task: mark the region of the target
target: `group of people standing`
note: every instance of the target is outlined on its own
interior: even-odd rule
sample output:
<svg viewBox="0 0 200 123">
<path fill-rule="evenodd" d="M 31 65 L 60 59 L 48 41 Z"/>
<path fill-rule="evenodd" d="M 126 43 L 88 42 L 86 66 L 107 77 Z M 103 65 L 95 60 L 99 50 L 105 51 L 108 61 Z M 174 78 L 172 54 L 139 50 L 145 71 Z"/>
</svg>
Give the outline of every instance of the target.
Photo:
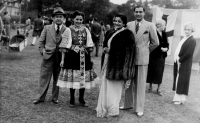
<svg viewBox="0 0 200 123">
<path fill-rule="evenodd" d="M 142 117 L 144 113 L 145 94 L 146 88 L 146 82 L 150 83 L 149 91 L 152 92 L 152 84 L 158 84 L 157 93 L 162 96 L 160 89 L 160 85 L 162 82 L 165 60 L 169 46 L 164 28 L 166 23 L 164 20 L 158 20 L 156 26 L 152 23 L 144 20 L 145 10 L 144 6 L 136 6 L 134 9 L 135 21 L 127 22 L 127 17 L 122 14 L 116 14 L 113 19 L 113 28 L 106 32 L 103 44 L 103 52 L 101 60 L 101 71 L 98 77 L 93 68 L 93 63 L 91 59 L 91 53 L 95 44 L 93 35 L 86 26 L 83 25 L 84 17 L 84 13 L 77 11 L 73 12 L 73 24 L 68 28 L 63 23 L 65 14 L 63 9 L 59 7 L 55 9 L 52 16 L 54 21 L 53 24 L 45 26 L 41 34 L 39 41 L 39 50 L 43 58 L 40 71 L 40 82 L 39 95 L 33 104 L 38 104 L 44 102 L 52 75 L 53 75 L 53 86 L 51 102 L 58 105 L 58 100 L 59 88 L 70 88 L 70 107 L 75 107 L 76 106 L 74 94 L 75 94 L 75 89 L 79 89 L 79 102 L 81 106 L 86 107 L 88 106 L 84 98 L 85 89 L 89 89 L 95 86 L 95 81 L 100 81 L 100 87 L 98 101 L 96 109 L 97 117 L 106 117 L 119 115 L 119 109 L 123 110 L 134 109 L 134 111 L 138 117 Z M 173 101 L 177 104 L 182 104 L 184 101 L 183 95 L 188 95 L 189 80 L 191 71 L 192 57 L 195 45 L 195 40 L 192 35 L 193 28 L 190 24 L 185 26 L 186 37 L 182 39 L 175 54 L 174 79 L 174 85 L 173 89 L 176 93 Z M 121 107 L 119 106 L 123 89 L 125 89 L 125 96 L 124 105 Z M 183 78 L 187 76 L 187 80 Z"/>
</svg>

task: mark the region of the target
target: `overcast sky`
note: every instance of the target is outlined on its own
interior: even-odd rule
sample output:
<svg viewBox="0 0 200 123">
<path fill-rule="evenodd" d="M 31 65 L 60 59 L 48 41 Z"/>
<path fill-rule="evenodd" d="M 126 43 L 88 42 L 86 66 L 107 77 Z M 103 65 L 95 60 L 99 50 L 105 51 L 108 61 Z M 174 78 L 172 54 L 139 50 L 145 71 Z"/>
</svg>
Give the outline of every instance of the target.
<svg viewBox="0 0 200 123">
<path fill-rule="evenodd" d="M 122 4 L 127 2 L 127 0 L 110 0 L 110 2 L 117 4 Z"/>
</svg>

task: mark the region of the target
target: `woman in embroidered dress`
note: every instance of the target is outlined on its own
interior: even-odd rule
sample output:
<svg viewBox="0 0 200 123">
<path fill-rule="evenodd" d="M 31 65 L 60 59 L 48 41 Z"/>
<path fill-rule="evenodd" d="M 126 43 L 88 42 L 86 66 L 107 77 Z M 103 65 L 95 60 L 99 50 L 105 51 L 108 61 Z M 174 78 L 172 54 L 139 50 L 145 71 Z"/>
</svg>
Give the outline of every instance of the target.
<svg viewBox="0 0 200 123">
<path fill-rule="evenodd" d="M 184 103 L 188 94 L 190 77 L 191 73 L 192 62 L 194 50 L 196 45 L 196 41 L 192 35 L 193 31 L 194 33 L 194 28 L 191 22 L 185 24 L 184 29 L 185 36 L 184 37 L 179 43 L 176 49 L 174 56 L 174 76 L 173 91 L 175 91 L 175 94 L 173 100 L 174 104 L 175 104 L 179 105 Z"/>
<path fill-rule="evenodd" d="M 126 16 L 122 14 L 118 14 L 114 17 L 113 21 L 115 30 L 114 30 L 108 35 L 107 36 L 104 43 L 104 52 L 105 56 L 103 62 L 101 72 L 102 77 L 101 78 L 101 85 L 98 99 L 98 103 L 96 109 L 97 113 L 97 117 L 104 117 L 115 116 L 119 115 L 119 105 L 121 98 L 122 91 L 125 84 L 126 89 L 130 84 L 130 80 L 134 77 L 135 67 L 134 69 L 135 48 L 135 43 L 134 36 L 131 31 L 124 28 L 126 26 L 127 20 Z"/>
<path fill-rule="evenodd" d="M 88 29 L 84 26 L 82 24 L 84 20 L 84 13 L 77 11 L 73 12 L 73 17 L 74 25 L 70 26 L 72 40 L 66 40 L 66 38 L 63 34 L 63 38 L 61 44 L 65 44 L 66 46 L 63 51 L 62 54 L 61 66 L 63 69 L 61 70 L 57 84 L 59 87 L 63 87 L 70 88 L 70 107 L 74 107 L 75 105 L 75 99 L 74 95 L 75 93 L 75 89 L 79 89 L 79 101 L 82 106 L 87 107 L 87 105 L 84 99 L 84 95 L 85 89 L 89 89 L 94 86 L 94 80 L 97 76 L 93 68 L 93 63 L 91 60 L 90 53 L 92 50 L 94 45 L 91 38 L 91 35 Z M 63 46 L 59 46 L 62 47 L 63 50 Z"/>
</svg>

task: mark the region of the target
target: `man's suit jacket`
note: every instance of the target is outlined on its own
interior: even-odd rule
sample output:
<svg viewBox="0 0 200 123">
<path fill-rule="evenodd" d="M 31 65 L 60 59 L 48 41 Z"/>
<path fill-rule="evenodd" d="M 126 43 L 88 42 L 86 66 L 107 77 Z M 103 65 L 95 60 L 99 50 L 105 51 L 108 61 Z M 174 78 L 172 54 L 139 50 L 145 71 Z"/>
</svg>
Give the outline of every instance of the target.
<svg viewBox="0 0 200 123">
<path fill-rule="evenodd" d="M 42 30 L 44 25 L 43 22 L 43 20 L 39 18 L 36 18 L 34 21 L 34 30 Z"/>
<path fill-rule="evenodd" d="M 4 26 L 1 16 L 0 18 L 0 35 L 1 35 L 4 27 Z M 1 36 L 0 37 L 1 39 Z"/>
<path fill-rule="evenodd" d="M 101 31 L 101 26 L 98 22 L 94 22 L 91 27 L 91 33 L 93 42 L 95 43 L 100 39 Z"/>
<path fill-rule="evenodd" d="M 142 23 L 141 24 L 137 33 L 137 35 L 135 30 L 136 26 L 136 22 L 134 21 L 130 22 L 127 24 L 127 28 L 132 31 L 135 36 L 136 48 L 136 52 L 135 65 L 148 65 L 149 61 L 149 56 L 150 52 L 154 50 L 158 45 L 159 47 L 159 42 L 155 26 L 153 23 L 144 20 L 140 22 Z"/>
<path fill-rule="evenodd" d="M 66 27 L 67 26 L 62 25 L 61 31 L 58 33 L 60 33 L 58 39 L 56 39 L 56 35 L 55 24 L 50 24 L 52 25 L 46 25 L 43 30 L 39 39 L 39 50 L 41 55 L 43 55 L 43 58 L 47 60 L 48 59 L 52 56 L 58 46 L 61 41 L 62 38 L 61 35 L 65 31 Z"/>
</svg>

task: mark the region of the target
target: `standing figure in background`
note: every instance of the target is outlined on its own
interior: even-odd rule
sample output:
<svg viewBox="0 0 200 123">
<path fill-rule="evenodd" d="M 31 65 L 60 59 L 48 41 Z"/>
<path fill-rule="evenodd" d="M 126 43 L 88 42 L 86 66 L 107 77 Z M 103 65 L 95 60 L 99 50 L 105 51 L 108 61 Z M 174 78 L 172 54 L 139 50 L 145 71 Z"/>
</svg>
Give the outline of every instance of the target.
<svg viewBox="0 0 200 123">
<path fill-rule="evenodd" d="M 33 23 L 34 27 L 33 32 L 32 37 L 33 35 L 33 40 L 31 46 L 34 46 L 38 36 L 39 38 L 43 29 L 44 23 L 43 25 L 43 20 L 41 19 L 41 15 L 37 15 L 37 16 L 36 20 L 35 18 Z"/>
<path fill-rule="evenodd" d="M 108 24 L 106 24 L 106 28 L 105 33 L 109 30 L 111 29 L 110 25 Z"/>
<path fill-rule="evenodd" d="M 98 57 L 99 47 L 100 38 L 101 32 L 101 25 L 97 22 L 97 18 L 93 18 L 93 22 L 91 26 L 91 31 L 92 39 L 95 45 L 96 53 L 95 51 L 95 56 Z"/>
<path fill-rule="evenodd" d="M 2 34 L 4 27 L 4 26 L 1 16 L 0 17 L 0 54 L 2 49 L 1 48 L 1 47 L 4 42 L 3 42 L 2 38 Z"/>
<path fill-rule="evenodd" d="M 75 89 L 79 89 L 79 102 L 81 106 L 86 107 L 88 106 L 84 98 L 85 89 L 89 89 L 93 87 L 94 87 L 94 80 L 97 76 L 93 68 L 93 63 L 91 60 L 90 52 L 92 51 L 94 45 L 91 36 L 90 31 L 82 24 L 84 20 L 84 13 L 77 11 L 76 10 L 73 14 L 73 18 L 74 24 L 70 27 L 72 40 L 69 43 L 64 37 L 61 43 L 60 49 L 64 49 L 66 50 L 62 50 L 62 59 L 60 64 L 63 69 L 61 70 L 58 81 L 57 85 L 62 88 L 70 88 L 70 107 L 75 107 Z M 67 44 L 67 46 L 63 45 L 62 44 Z"/>
<path fill-rule="evenodd" d="M 196 41 L 193 36 L 192 33 L 195 31 L 192 23 L 190 22 L 189 22 L 185 24 L 184 29 L 185 36 L 184 37 L 179 43 L 176 49 L 174 56 L 174 76 L 173 91 L 175 91 L 175 94 L 173 100 L 174 104 L 175 104 L 179 105 L 184 103 L 186 99 L 187 94 L 188 96 L 190 78 L 191 72 L 192 63 L 194 50 L 196 45 Z"/>
<path fill-rule="evenodd" d="M 41 65 L 40 72 L 39 85 L 40 83 L 39 90 L 39 97 L 38 95 L 37 100 L 34 101 L 34 104 L 38 104 L 44 102 L 50 83 L 52 77 L 53 75 L 53 82 L 52 95 L 51 102 L 55 104 L 58 104 L 59 87 L 56 85 L 57 83 L 59 73 L 61 68 L 60 69 L 61 54 L 59 51 L 59 46 L 61 42 L 62 38 L 62 34 L 66 31 L 64 30 L 69 30 L 63 23 L 65 15 L 66 15 L 63 9 L 59 7 L 57 8 L 55 8 L 53 13 L 52 16 L 54 21 L 53 24 L 45 26 L 39 39 L 39 51 L 40 53 L 43 57 Z M 70 36 L 69 34 L 68 38 Z"/>
<path fill-rule="evenodd" d="M 26 29 L 25 33 L 26 37 L 28 37 L 30 29 L 31 29 L 31 17 L 27 17 L 29 18 L 26 20 Z"/>
<path fill-rule="evenodd" d="M 124 107 L 121 107 L 121 109 L 129 109 L 134 107 L 135 108 L 135 112 L 139 118 L 143 116 L 145 99 L 146 82 L 148 65 L 149 63 L 149 56 L 150 52 L 154 50 L 155 48 L 159 46 L 159 42 L 155 26 L 154 24 L 145 20 L 144 21 L 145 9 L 143 6 L 136 6 L 134 9 L 134 15 L 136 18 L 136 20 L 128 23 L 127 28 L 131 30 L 135 36 L 136 49 L 135 68 L 135 74 L 134 78 L 131 83 L 130 87 L 125 91 L 125 98 Z"/>
<path fill-rule="evenodd" d="M 49 25 L 50 25 L 50 23 L 47 16 L 46 18 L 45 16 L 44 21 L 44 26 Z"/>
<path fill-rule="evenodd" d="M 69 14 L 68 17 L 66 19 L 65 25 L 68 27 L 70 27 L 72 24 L 71 16 Z"/>
<path fill-rule="evenodd" d="M 3 20 L 6 33 L 6 34 L 10 40 L 10 24 L 11 18 L 7 11 L 5 11 L 4 14 Z"/>
<path fill-rule="evenodd" d="M 105 37 L 105 32 L 106 30 L 103 22 L 101 20 L 100 25 L 101 23 L 101 29 L 100 42 L 100 46 L 103 46 L 103 42 Z"/>
<path fill-rule="evenodd" d="M 156 22 L 157 33 L 160 45 L 154 50 L 150 53 L 149 63 L 148 68 L 147 79 L 147 83 L 150 83 L 149 92 L 153 91 L 152 90 L 152 84 L 158 84 L 157 91 L 156 91 L 158 95 L 162 96 L 162 94 L 160 90 L 160 86 L 162 82 L 163 75 L 165 64 L 165 59 L 167 56 L 167 52 L 169 48 L 169 45 L 167 37 L 165 31 L 164 33 L 166 22 L 164 20 L 160 19 Z"/>
</svg>

